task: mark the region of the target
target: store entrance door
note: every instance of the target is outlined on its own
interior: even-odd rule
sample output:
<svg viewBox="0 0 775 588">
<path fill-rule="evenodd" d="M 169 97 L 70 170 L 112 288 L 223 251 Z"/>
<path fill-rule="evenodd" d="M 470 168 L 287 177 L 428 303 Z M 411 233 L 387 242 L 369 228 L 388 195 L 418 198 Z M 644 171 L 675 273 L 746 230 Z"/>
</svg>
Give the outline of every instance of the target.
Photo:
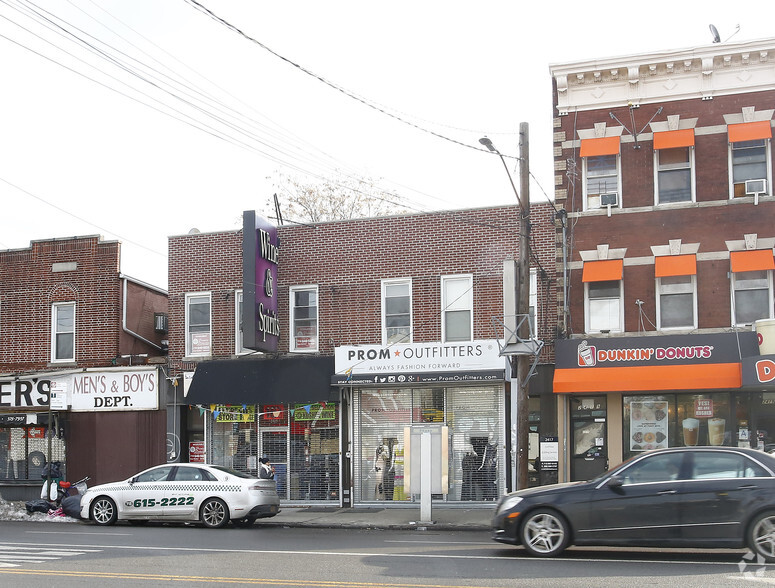
<svg viewBox="0 0 775 588">
<path fill-rule="evenodd" d="M 607 470 L 608 466 L 606 418 L 606 396 L 575 396 L 570 398 L 571 426 L 571 481 L 582 481 L 591 479 Z"/>
<path fill-rule="evenodd" d="M 280 499 L 288 499 L 288 433 L 286 429 L 272 430 L 261 431 L 261 451 L 260 456 L 264 456 L 268 458 L 270 464 L 274 467 L 277 490 Z"/>
</svg>

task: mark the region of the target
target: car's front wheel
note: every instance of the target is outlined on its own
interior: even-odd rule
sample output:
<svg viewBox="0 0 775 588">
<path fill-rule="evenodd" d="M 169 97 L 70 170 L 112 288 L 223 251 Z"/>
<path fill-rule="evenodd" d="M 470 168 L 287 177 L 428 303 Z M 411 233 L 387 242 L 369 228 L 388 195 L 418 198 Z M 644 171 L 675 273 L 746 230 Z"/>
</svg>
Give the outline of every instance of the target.
<svg viewBox="0 0 775 588">
<path fill-rule="evenodd" d="M 220 528 L 226 525 L 229 521 L 229 513 L 227 505 L 221 499 L 215 498 L 209 498 L 202 504 L 200 516 L 202 523 L 209 528 Z"/>
<path fill-rule="evenodd" d="M 109 497 L 102 496 L 97 498 L 92 502 L 91 507 L 90 517 L 97 525 L 111 525 L 115 523 L 117 519 L 117 510 L 115 502 Z"/>
<path fill-rule="evenodd" d="M 751 523 L 748 530 L 747 544 L 756 555 L 763 557 L 766 562 L 775 562 L 775 510 L 759 514 Z"/>
<path fill-rule="evenodd" d="M 531 512 L 527 515 L 520 528 L 520 539 L 523 546 L 532 556 L 549 557 L 557 555 L 563 551 L 568 544 L 570 537 L 569 527 L 561 515 L 555 511 L 544 509 Z"/>
</svg>

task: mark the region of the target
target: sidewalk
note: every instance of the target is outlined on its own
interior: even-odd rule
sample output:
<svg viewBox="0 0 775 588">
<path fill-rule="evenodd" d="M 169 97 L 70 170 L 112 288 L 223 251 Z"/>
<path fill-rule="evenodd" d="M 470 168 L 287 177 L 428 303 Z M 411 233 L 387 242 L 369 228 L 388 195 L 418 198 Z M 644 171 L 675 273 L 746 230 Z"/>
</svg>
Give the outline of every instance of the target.
<svg viewBox="0 0 775 588">
<path fill-rule="evenodd" d="M 386 508 L 378 507 L 364 507 L 344 508 L 319 506 L 307 507 L 282 506 L 279 514 L 271 518 L 259 519 L 256 524 L 294 527 L 346 528 L 424 530 L 436 529 L 453 530 L 486 531 L 490 529 L 490 524 L 494 511 L 494 506 L 474 508 L 434 507 L 431 511 L 431 522 L 420 521 L 420 509 L 419 505 Z"/>
</svg>

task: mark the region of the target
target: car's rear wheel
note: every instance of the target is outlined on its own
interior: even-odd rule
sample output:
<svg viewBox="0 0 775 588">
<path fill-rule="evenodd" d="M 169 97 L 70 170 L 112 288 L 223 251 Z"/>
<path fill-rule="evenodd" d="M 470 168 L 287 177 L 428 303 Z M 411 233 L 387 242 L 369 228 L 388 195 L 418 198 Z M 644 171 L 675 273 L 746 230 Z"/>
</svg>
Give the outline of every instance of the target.
<svg viewBox="0 0 775 588">
<path fill-rule="evenodd" d="M 220 528 L 226 525 L 229 521 L 229 514 L 227 505 L 221 499 L 215 498 L 210 498 L 203 502 L 201 508 L 200 517 L 203 524 L 209 528 Z"/>
<path fill-rule="evenodd" d="M 751 550 L 757 555 L 763 557 L 766 562 L 775 562 L 775 511 L 769 511 L 760 514 L 753 520 L 748 529 L 747 543 Z"/>
<path fill-rule="evenodd" d="M 102 496 L 93 501 L 90 508 L 90 517 L 97 525 L 111 525 L 115 523 L 117 519 L 117 510 L 115 502 L 110 497 Z"/>
<path fill-rule="evenodd" d="M 242 528 L 247 528 L 253 525 L 256 519 L 253 517 L 245 517 L 238 519 L 233 519 L 232 522 L 235 527 Z"/>
<path fill-rule="evenodd" d="M 528 513 L 520 528 L 520 539 L 523 546 L 532 556 L 549 557 L 557 555 L 565 549 L 570 539 L 570 531 L 568 525 L 560 514 L 555 511 L 547 509 L 542 509 Z"/>
</svg>

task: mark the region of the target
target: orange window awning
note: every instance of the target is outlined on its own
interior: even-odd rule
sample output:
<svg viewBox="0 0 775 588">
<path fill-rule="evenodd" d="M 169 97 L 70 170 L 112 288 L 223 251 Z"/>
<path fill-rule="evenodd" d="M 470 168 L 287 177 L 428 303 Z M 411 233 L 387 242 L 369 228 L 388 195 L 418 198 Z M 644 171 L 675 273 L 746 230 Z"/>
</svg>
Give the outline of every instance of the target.
<svg viewBox="0 0 775 588">
<path fill-rule="evenodd" d="M 588 157 L 610 155 L 618 154 L 620 150 L 620 136 L 610 137 L 588 139 L 582 139 L 581 143 L 580 154 L 581 157 Z"/>
<path fill-rule="evenodd" d="M 748 123 L 732 124 L 728 125 L 728 138 L 730 143 L 753 140 L 768 139 L 772 137 L 772 130 L 770 121 L 757 121 Z"/>
<path fill-rule="evenodd" d="M 741 272 L 752 271 L 771 270 L 775 269 L 775 259 L 772 248 L 763 250 L 735 251 L 730 252 L 731 268 L 731 272 Z"/>
<path fill-rule="evenodd" d="M 623 273 L 623 259 L 615 259 L 609 260 L 585 262 L 583 266 L 582 281 L 584 282 L 617 281 L 622 279 Z"/>
<path fill-rule="evenodd" d="M 676 276 L 697 275 L 696 257 L 695 253 L 685 255 L 677 255 L 659 256 L 655 258 L 655 277 L 659 278 L 664 277 Z"/>
<path fill-rule="evenodd" d="M 678 130 L 661 132 L 655 132 L 653 137 L 654 143 L 654 149 L 664 149 L 686 147 L 694 146 L 695 140 L 694 129 L 682 129 Z"/>
</svg>

